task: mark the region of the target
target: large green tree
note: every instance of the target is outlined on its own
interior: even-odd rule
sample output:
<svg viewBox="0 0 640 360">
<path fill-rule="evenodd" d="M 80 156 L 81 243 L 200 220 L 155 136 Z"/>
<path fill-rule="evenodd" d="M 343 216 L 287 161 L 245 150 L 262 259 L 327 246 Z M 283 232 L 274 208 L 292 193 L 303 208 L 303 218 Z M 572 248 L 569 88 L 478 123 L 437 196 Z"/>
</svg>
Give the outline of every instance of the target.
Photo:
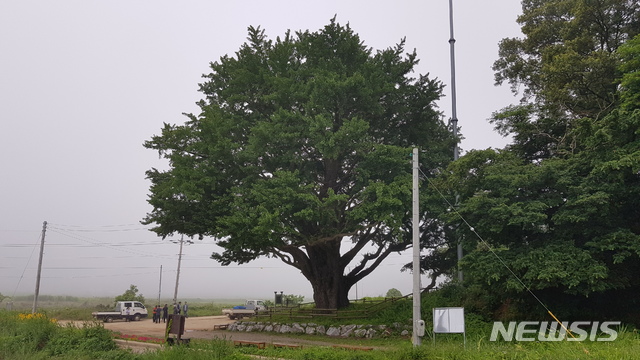
<svg viewBox="0 0 640 360">
<path fill-rule="evenodd" d="M 473 227 L 463 226 L 459 228 L 465 237 L 468 253 L 463 263 L 470 283 L 481 283 L 504 296 L 526 293 L 523 283 L 549 305 L 562 306 L 565 312 L 576 311 L 572 315 L 578 317 L 585 308 L 603 315 L 627 316 L 627 320 L 637 321 L 639 300 L 632 295 L 640 291 L 640 159 L 640 105 L 638 98 L 640 62 L 640 35 L 618 47 L 612 55 L 618 77 L 610 81 L 617 85 L 612 109 L 603 116 L 576 118 L 572 125 L 574 151 L 533 160 L 516 146 L 501 150 L 472 151 L 450 166 L 449 172 L 439 179 L 441 188 L 455 189 L 462 199 L 459 211 Z M 453 223 L 459 224 L 459 218 L 449 213 L 448 218 Z M 543 150 L 544 145 L 531 145 L 531 149 Z M 506 268 L 505 264 L 521 279 L 522 283 Z M 479 241 L 476 234 L 481 235 L 486 243 Z M 559 118 L 548 117 L 549 124 Z M 488 251 L 487 244 L 493 248 L 495 253 Z"/>
<path fill-rule="evenodd" d="M 145 147 L 159 151 L 169 162 L 169 171 L 151 169 L 146 173 L 152 184 L 149 202 L 154 208 L 142 222 L 154 225 L 153 231 L 164 237 L 174 233 L 215 238 L 224 251 L 211 256 L 224 265 L 248 262 L 262 256 L 275 257 L 299 270 L 312 285 L 316 306 L 326 308 L 339 308 L 348 305 L 348 291 L 355 283 L 375 270 L 389 254 L 407 249 L 410 245 L 411 174 L 410 149 L 415 145 L 430 154 L 421 158 L 421 166 L 427 172 L 447 164 L 454 142 L 434 103 L 441 95 L 442 84 L 425 75 L 411 76 L 418 59 L 415 52 L 405 54 L 404 41 L 390 48 L 375 52 L 366 46 L 349 26 L 342 26 L 334 20 L 317 32 L 302 31 L 269 40 L 259 28 L 250 27 L 248 39 L 233 56 L 225 56 L 214 62 L 199 89 L 206 96 L 199 104 L 201 111 L 198 115 L 189 114 L 186 123 L 181 125 L 165 124 L 161 134 L 146 142 Z"/>
</svg>

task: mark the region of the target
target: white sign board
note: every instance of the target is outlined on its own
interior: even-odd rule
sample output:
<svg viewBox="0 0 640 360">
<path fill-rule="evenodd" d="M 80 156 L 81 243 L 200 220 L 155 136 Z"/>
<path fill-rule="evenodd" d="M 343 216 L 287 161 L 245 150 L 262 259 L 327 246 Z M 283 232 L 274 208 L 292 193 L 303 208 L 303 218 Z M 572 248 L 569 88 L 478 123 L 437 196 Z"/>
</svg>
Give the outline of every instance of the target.
<svg viewBox="0 0 640 360">
<path fill-rule="evenodd" d="M 465 333 L 464 308 L 460 307 L 449 307 L 447 308 L 433 308 L 433 333 Z"/>
</svg>

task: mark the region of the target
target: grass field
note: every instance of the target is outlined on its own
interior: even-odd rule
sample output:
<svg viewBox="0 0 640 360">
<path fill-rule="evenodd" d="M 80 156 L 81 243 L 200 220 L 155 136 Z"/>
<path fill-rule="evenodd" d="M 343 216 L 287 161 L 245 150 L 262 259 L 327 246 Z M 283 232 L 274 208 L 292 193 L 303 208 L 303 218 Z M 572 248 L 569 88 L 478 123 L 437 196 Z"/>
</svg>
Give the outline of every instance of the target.
<svg viewBox="0 0 640 360">
<path fill-rule="evenodd" d="M 114 308 L 114 298 L 101 297 L 91 298 L 85 298 L 69 296 L 55 296 L 45 295 L 39 297 L 38 306 L 38 311 L 47 314 L 49 317 L 68 320 L 83 320 L 88 321 L 92 320 L 91 313 L 95 311 L 112 311 Z M 190 305 L 189 316 L 203 316 L 220 315 L 223 308 L 244 303 L 244 299 L 218 299 L 214 300 L 202 299 L 185 299 Z M 9 307 L 6 300 L 1 303 L 3 309 L 7 310 L 8 307 L 15 311 L 31 311 L 33 306 L 33 296 L 23 296 L 12 299 L 12 303 Z M 146 305 L 150 311 L 157 301 L 157 299 L 150 301 L 146 301 Z M 161 299 L 160 304 L 171 304 L 172 299 Z"/>
</svg>

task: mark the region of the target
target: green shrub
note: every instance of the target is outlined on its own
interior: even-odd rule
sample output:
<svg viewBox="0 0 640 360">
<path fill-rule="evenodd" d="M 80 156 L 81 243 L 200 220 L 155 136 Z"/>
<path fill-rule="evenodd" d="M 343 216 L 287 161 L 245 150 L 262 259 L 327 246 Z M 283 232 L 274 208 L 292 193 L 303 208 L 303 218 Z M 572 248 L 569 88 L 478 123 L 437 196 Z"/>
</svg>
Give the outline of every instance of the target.
<svg viewBox="0 0 640 360">
<path fill-rule="evenodd" d="M 102 324 L 95 322 L 90 323 L 84 323 L 81 328 L 76 327 L 72 324 L 59 328 L 54 338 L 47 344 L 46 351 L 52 355 L 57 355 L 66 353 L 70 351 L 78 351 L 82 353 L 101 352 L 110 351 L 116 349 L 116 345 L 112 338 L 111 332 L 103 328 Z"/>
<path fill-rule="evenodd" d="M 15 332 L 15 337 L 17 341 L 13 344 L 18 346 L 20 351 L 25 351 L 29 352 L 42 350 L 53 336 L 58 328 L 57 323 L 53 320 L 49 319 L 46 315 L 39 313 L 34 314 L 17 314 L 17 318 Z"/>
<path fill-rule="evenodd" d="M 41 313 L 34 314 L 0 311 L 0 359 L 8 358 L 13 359 L 23 358 L 27 359 L 72 358 L 84 359 L 109 358 L 119 358 L 119 354 L 104 355 L 116 350 L 116 345 L 112 338 L 111 332 L 103 328 L 102 324 L 95 322 L 89 322 L 80 327 L 69 324 L 65 326 L 58 326 L 57 321 Z"/>
</svg>

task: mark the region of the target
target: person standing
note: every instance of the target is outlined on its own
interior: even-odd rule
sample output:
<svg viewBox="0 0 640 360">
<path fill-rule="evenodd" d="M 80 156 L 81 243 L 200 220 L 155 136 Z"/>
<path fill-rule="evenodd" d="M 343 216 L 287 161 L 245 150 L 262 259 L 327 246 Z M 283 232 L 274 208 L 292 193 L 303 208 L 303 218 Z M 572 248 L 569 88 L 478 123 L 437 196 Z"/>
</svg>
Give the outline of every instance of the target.
<svg viewBox="0 0 640 360">
<path fill-rule="evenodd" d="M 158 318 L 158 306 L 156 306 L 158 305 L 154 306 L 153 311 L 152 309 L 153 315 L 153 322 L 156 323 Z"/>
<path fill-rule="evenodd" d="M 182 306 L 181 302 L 178 302 L 177 309 L 177 314 L 180 315 Z"/>
<path fill-rule="evenodd" d="M 131 321 L 130 317 L 130 313 L 131 313 L 130 307 L 126 307 L 125 314 L 125 321 L 127 322 Z"/>
<path fill-rule="evenodd" d="M 162 318 L 164 323 L 166 323 L 168 315 L 168 304 L 165 304 L 163 308 L 162 309 Z"/>
<path fill-rule="evenodd" d="M 185 300 L 185 304 L 183 306 L 183 312 L 185 317 L 188 318 L 188 305 L 186 301 Z"/>
<path fill-rule="evenodd" d="M 173 306 L 173 314 L 175 315 L 179 314 L 179 308 L 177 303 L 174 303 Z"/>
</svg>

